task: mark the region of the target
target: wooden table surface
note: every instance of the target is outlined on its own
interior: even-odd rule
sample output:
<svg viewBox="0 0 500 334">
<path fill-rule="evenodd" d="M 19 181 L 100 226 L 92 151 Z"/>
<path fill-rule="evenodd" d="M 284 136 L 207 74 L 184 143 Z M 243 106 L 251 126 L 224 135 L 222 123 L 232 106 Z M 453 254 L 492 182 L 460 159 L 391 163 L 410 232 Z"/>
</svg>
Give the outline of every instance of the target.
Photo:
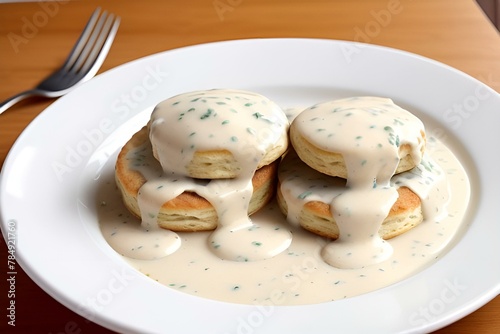
<svg viewBox="0 0 500 334">
<path fill-rule="evenodd" d="M 498 32 L 490 23 L 473 0 L 319 0 L 307 1 L 263 0 L 107 1 L 87 0 L 83 1 L 62 1 L 0 4 L 0 100 L 32 86 L 61 64 L 93 10 L 100 6 L 121 16 L 122 20 L 118 35 L 100 72 L 150 54 L 184 46 L 215 41 L 259 37 L 302 37 L 352 40 L 397 48 L 426 56 L 454 67 L 476 78 L 500 92 L 500 38 Z M 1 315 L 0 332 L 39 333 L 105 333 L 107 330 L 79 316 L 58 303 L 43 291 L 20 269 L 16 278 L 16 328 L 7 324 L 6 315 Z M 0 117 L 0 165 L 2 165 L 11 146 L 26 126 L 54 100 L 35 98 L 17 105 Z M 497 297 L 477 311 L 438 332 L 443 333 L 500 333 L 500 297 Z M 7 303 L 6 268 L 0 288 L 1 308 L 6 313 Z M 1 243 L 1 260 L 7 262 L 7 250 L 5 244 Z"/>
</svg>

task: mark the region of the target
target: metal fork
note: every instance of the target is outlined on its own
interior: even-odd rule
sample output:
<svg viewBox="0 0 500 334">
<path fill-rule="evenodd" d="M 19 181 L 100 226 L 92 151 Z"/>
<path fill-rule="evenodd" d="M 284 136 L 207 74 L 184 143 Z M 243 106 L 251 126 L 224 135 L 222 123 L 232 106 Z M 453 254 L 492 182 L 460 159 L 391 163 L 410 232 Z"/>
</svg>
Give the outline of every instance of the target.
<svg viewBox="0 0 500 334">
<path fill-rule="evenodd" d="M 92 15 L 86 25 L 86 26 L 62 67 L 57 70 L 41 82 L 33 89 L 22 92 L 13 96 L 0 104 L 0 114 L 18 102 L 28 97 L 35 96 L 41 96 L 51 98 L 62 96 L 79 84 L 92 78 L 97 72 L 101 66 L 111 46 L 119 26 L 120 18 L 111 13 L 109 14 L 105 11 L 100 15 L 101 9 L 97 8 Z"/>
</svg>

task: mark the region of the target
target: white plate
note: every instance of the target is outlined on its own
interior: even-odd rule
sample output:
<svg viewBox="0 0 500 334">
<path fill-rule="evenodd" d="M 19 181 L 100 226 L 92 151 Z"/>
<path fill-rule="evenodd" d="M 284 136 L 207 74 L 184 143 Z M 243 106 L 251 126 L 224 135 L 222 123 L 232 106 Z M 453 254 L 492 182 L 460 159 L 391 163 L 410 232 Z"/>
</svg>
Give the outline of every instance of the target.
<svg viewBox="0 0 500 334">
<path fill-rule="evenodd" d="M 17 225 L 17 255 L 19 263 L 35 282 L 62 304 L 97 323 L 120 332 L 251 333 L 350 332 L 428 332 L 449 324 L 477 309 L 496 296 L 500 290 L 500 248 L 497 240 L 500 233 L 500 223 L 497 211 L 500 194 L 500 157 L 495 151 L 500 139 L 500 95 L 478 81 L 458 71 L 429 59 L 392 49 L 338 41 L 295 39 L 269 39 L 232 41 L 189 47 L 153 55 L 124 65 L 100 75 L 54 103 L 30 124 L 14 145 L 3 167 L 0 198 L 2 225 L 5 237 L 9 225 Z M 410 108 L 425 121 L 428 131 L 450 145 L 464 165 L 471 178 L 473 202 L 468 217 L 469 228 L 449 252 L 433 265 L 402 282 L 368 294 L 335 302 L 295 307 L 273 306 L 261 307 L 231 304 L 194 297 L 165 287 L 137 272 L 110 248 L 100 234 L 96 216 L 95 199 L 100 173 L 104 165 L 136 129 L 140 128 L 147 119 L 146 109 L 172 95 L 186 91 L 209 88 L 234 88 L 252 90 L 267 96 L 285 107 L 308 105 L 328 99 L 350 95 L 376 95 L 392 97 L 397 103 Z"/>
</svg>

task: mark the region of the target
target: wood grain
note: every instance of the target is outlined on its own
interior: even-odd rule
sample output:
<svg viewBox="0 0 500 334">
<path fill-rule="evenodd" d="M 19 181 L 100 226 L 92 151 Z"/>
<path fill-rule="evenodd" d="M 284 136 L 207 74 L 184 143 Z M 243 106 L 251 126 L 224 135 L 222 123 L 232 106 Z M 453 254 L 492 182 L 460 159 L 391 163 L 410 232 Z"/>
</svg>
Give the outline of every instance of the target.
<svg viewBox="0 0 500 334">
<path fill-rule="evenodd" d="M 422 55 L 456 68 L 485 83 L 500 93 L 500 38 L 498 32 L 473 0 L 314 0 L 310 1 L 260 0 L 200 0 L 176 1 L 151 0 L 143 1 L 87 1 L 67 1 L 15 3 L 0 4 L 0 100 L 31 87 L 61 64 L 93 10 L 98 6 L 120 15 L 122 20 L 118 35 L 100 72 L 150 54 L 184 46 L 215 41 L 267 37 L 299 37 L 353 40 L 397 48 Z M 17 320 L 15 328 L 8 326 L 4 318 L 0 323 L 0 332 L 41 333 L 104 333 L 109 331 L 69 311 L 43 291 L 20 269 L 17 278 Z M 17 138 L 30 122 L 53 101 L 39 98 L 21 103 L 0 116 L 0 165 L 3 161 Z M 500 333 L 500 297 L 496 297 L 480 309 L 455 323 L 437 332 L 441 333 Z M 7 259 L 6 245 L 1 243 L 1 259 Z M 7 288 L 2 278 L 1 296 L 4 302 Z"/>
</svg>

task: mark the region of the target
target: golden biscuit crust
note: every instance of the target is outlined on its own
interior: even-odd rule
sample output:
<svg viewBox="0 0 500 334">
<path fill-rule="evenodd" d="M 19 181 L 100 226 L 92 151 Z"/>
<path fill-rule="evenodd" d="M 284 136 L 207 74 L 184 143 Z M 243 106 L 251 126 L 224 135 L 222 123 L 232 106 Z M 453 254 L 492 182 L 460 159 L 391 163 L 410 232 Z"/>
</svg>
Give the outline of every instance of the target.
<svg viewBox="0 0 500 334">
<path fill-rule="evenodd" d="M 400 187 L 398 191 L 399 196 L 379 230 L 379 235 L 384 239 L 389 239 L 397 236 L 407 231 L 421 223 L 423 221 L 423 217 L 420 198 L 407 187 Z M 319 201 L 310 201 L 305 204 L 302 209 L 299 216 L 299 224 L 305 229 L 318 235 L 332 239 L 337 239 L 339 236 L 339 229 L 331 212 L 329 204 Z M 288 205 L 281 191 L 280 186 L 278 186 L 277 195 L 278 206 L 285 216 L 288 214 Z"/>
<path fill-rule="evenodd" d="M 158 223 L 160 227 L 176 231 L 199 231 L 212 230 L 216 228 L 218 219 L 216 211 L 209 201 L 195 193 L 186 191 L 175 198 L 163 204 L 158 215 Z M 141 186 L 146 182 L 146 178 L 137 170 L 132 167 L 127 156 L 134 149 L 145 146 L 144 154 L 152 154 L 147 127 L 143 127 L 140 131 L 134 134 L 121 150 L 118 156 L 115 167 L 115 179 L 122 196 L 123 201 L 128 210 L 140 219 L 140 211 L 137 200 L 137 195 Z M 256 171 L 252 180 L 254 191 L 250 203 L 249 214 L 256 212 L 270 201 L 274 195 L 276 174 L 279 162 L 277 161 L 265 166 Z"/>
<path fill-rule="evenodd" d="M 317 147 L 311 143 L 298 131 L 293 122 L 290 128 L 290 140 L 293 147 L 302 161 L 303 161 L 312 168 L 327 175 L 339 177 L 347 179 L 348 175 L 347 169 L 342 154 L 334 152 L 329 152 Z M 400 154 L 401 158 L 398 166 L 396 170 L 396 174 L 407 171 L 415 167 L 415 163 L 410 155 L 411 149 L 410 145 L 405 144 L 400 146 Z M 425 140 L 425 133 L 421 132 L 422 140 Z M 425 145 L 421 146 L 423 150 Z"/>
</svg>

